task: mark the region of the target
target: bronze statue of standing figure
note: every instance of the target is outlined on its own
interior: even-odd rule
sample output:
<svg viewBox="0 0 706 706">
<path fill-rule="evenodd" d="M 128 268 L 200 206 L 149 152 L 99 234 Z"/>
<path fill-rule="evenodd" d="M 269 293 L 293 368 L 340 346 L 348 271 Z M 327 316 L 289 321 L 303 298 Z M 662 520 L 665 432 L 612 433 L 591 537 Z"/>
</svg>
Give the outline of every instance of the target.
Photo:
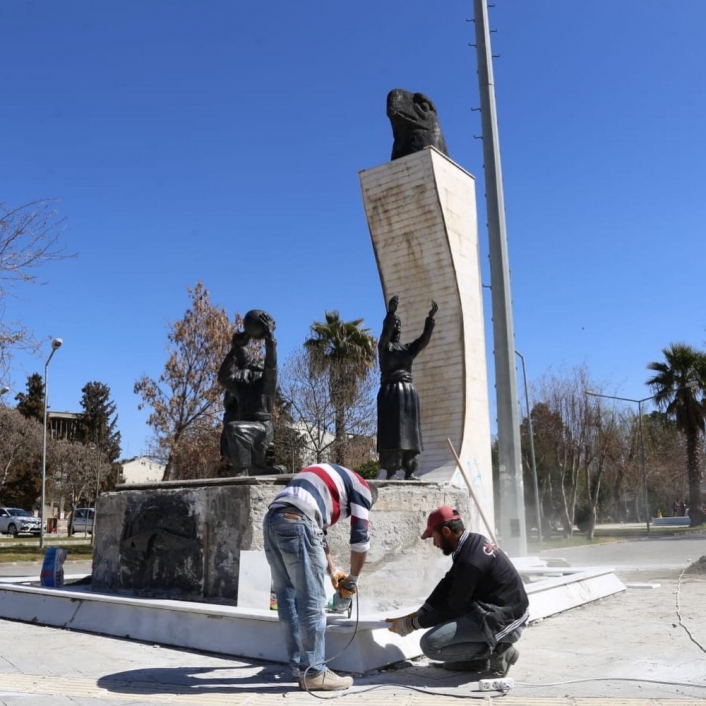
<svg viewBox="0 0 706 706">
<path fill-rule="evenodd" d="M 404 344 L 400 342 L 401 322 L 396 313 L 400 297 L 394 296 L 390 299 L 378 346 L 379 362 L 381 373 L 381 384 L 377 399 L 377 415 L 378 419 L 377 446 L 381 468 L 387 472 L 387 479 L 391 479 L 399 469 L 403 469 L 405 480 L 417 480 L 415 473 L 418 466 L 418 457 L 423 448 L 419 396 L 413 384 L 412 367 L 414 359 L 430 342 L 434 326 L 434 317 L 439 308 L 433 299 L 422 335 L 411 343 Z"/>
</svg>

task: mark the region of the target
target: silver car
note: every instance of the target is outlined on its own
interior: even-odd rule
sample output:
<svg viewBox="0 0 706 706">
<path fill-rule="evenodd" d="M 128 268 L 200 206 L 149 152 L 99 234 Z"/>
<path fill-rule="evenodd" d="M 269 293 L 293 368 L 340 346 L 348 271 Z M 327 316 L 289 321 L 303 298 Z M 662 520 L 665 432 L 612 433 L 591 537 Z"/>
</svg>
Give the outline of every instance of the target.
<svg viewBox="0 0 706 706">
<path fill-rule="evenodd" d="M 72 515 L 69 532 L 73 535 L 77 532 L 89 533 L 93 533 L 94 518 L 95 512 L 93 508 L 77 508 Z"/>
<path fill-rule="evenodd" d="M 41 519 L 24 510 L 19 508 L 4 507 L 0 509 L 0 532 L 6 534 L 16 537 L 20 534 L 41 535 Z"/>
</svg>

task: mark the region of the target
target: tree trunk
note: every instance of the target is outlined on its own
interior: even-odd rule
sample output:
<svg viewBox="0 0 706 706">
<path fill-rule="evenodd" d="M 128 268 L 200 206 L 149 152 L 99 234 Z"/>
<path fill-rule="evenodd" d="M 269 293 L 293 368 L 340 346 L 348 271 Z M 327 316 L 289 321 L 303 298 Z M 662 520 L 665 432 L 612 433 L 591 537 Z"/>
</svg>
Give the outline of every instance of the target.
<svg viewBox="0 0 706 706">
<path fill-rule="evenodd" d="M 336 407 L 335 416 L 335 432 L 334 455 L 335 463 L 344 466 L 346 465 L 346 440 L 345 417 L 345 409 L 340 405 Z"/>
<path fill-rule="evenodd" d="M 687 463 L 689 494 L 689 508 L 690 526 L 697 526 L 703 524 L 706 519 L 702 508 L 701 487 L 700 448 L 700 436 L 698 432 L 696 433 L 691 433 L 687 435 Z"/>
<path fill-rule="evenodd" d="M 614 504 L 613 515 L 614 521 L 617 522 L 624 520 L 624 508 L 622 504 L 622 495 L 624 475 L 624 467 L 620 466 L 617 470 L 613 487 Z"/>
</svg>

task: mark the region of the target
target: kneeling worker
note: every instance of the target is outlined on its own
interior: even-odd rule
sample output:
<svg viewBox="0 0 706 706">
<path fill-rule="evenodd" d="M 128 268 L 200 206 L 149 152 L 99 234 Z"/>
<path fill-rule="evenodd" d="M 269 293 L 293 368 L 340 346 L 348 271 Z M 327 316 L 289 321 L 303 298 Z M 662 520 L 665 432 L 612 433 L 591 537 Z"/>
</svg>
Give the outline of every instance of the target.
<svg viewBox="0 0 706 706">
<path fill-rule="evenodd" d="M 463 522 L 457 511 L 447 506 L 442 506 L 430 513 L 422 539 L 432 538 L 434 545 L 446 555 L 452 555 L 452 566 L 418 611 L 407 616 L 388 620 L 391 631 L 404 636 L 419 628 L 431 628 L 420 640 L 421 649 L 428 658 L 442 661 L 444 668 L 455 671 L 494 672 L 503 677 L 518 659 L 520 653 L 513 645 L 519 638 L 529 617 L 529 603 L 522 579 L 506 554 L 482 535 L 465 530 Z"/>
<path fill-rule="evenodd" d="M 346 689 L 354 683 L 352 677 L 343 677 L 326 668 L 325 659 L 326 602 L 325 579 L 327 573 L 333 585 L 344 598 L 356 594 L 358 576 L 364 565 L 370 543 L 369 528 L 369 514 L 378 492 L 355 472 L 336 464 L 324 463 L 303 469 L 297 473 L 285 488 L 275 496 L 264 519 L 264 541 L 266 557 L 271 569 L 279 619 L 293 674 L 301 689 L 309 691 L 330 691 Z M 325 531 L 338 520 L 351 517 L 350 542 L 350 572 L 337 570 L 324 538 Z"/>
</svg>

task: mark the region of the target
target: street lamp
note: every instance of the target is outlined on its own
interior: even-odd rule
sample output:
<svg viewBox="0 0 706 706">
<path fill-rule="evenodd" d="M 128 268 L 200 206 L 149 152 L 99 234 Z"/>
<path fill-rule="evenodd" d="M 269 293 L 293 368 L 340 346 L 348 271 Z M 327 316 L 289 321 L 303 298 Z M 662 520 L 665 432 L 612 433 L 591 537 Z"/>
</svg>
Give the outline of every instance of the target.
<svg viewBox="0 0 706 706">
<path fill-rule="evenodd" d="M 584 394 L 595 397 L 638 403 L 638 420 L 641 455 L 641 463 L 643 480 L 644 500 L 644 509 L 646 516 L 646 527 L 648 534 L 650 530 L 650 517 L 647 480 L 644 437 L 643 433 L 642 416 L 642 403 L 649 401 L 654 399 L 655 395 L 640 399 L 627 398 L 623 397 L 607 395 L 586 391 Z"/>
<path fill-rule="evenodd" d="M 6 386 L 5 386 L 1 388 L 0 389 L 0 396 L 5 394 L 10 391 L 10 387 Z"/>
<path fill-rule="evenodd" d="M 585 391 L 585 394 L 595 397 L 624 401 L 638 404 L 638 420 L 641 454 L 641 461 L 644 491 L 644 508 L 646 516 L 646 527 L 648 534 L 650 530 L 650 516 L 646 468 L 645 449 L 642 420 L 642 404 L 653 399 L 658 395 L 654 395 L 641 399 L 637 399 L 614 396 Z M 698 386 L 699 382 L 694 379 L 675 389 L 677 390 L 690 389 Z"/>
<path fill-rule="evenodd" d="M 61 346 L 63 342 L 59 337 L 52 340 L 52 350 L 45 364 L 44 371 L 44 409 L 43 440 L 42 465 L 41 509 L 40 510 L 41 517 L 40 540 L 40 548 L 44 548 L 45 544 L 45 502 L 46 480 L 46 458 L 47 436 L 48 383 L 48 370 L 49 364 L 54 354 Z"/>
<path fill-rule="evenodd" d="M 543 540 L 542 536 L 540 504 L 539 497 L 537 472 L 535 454 L 531 413 L 524 356 L 519 351 L 515 350 L 515 354 L 520 358 L 522 365 L 524 388 L 528 422 L 528 427 L 530 442 L 531 465 L 533 474 L 533 479 L 538 532 L 538 539 L 540 548 Z"/>
</svg>

